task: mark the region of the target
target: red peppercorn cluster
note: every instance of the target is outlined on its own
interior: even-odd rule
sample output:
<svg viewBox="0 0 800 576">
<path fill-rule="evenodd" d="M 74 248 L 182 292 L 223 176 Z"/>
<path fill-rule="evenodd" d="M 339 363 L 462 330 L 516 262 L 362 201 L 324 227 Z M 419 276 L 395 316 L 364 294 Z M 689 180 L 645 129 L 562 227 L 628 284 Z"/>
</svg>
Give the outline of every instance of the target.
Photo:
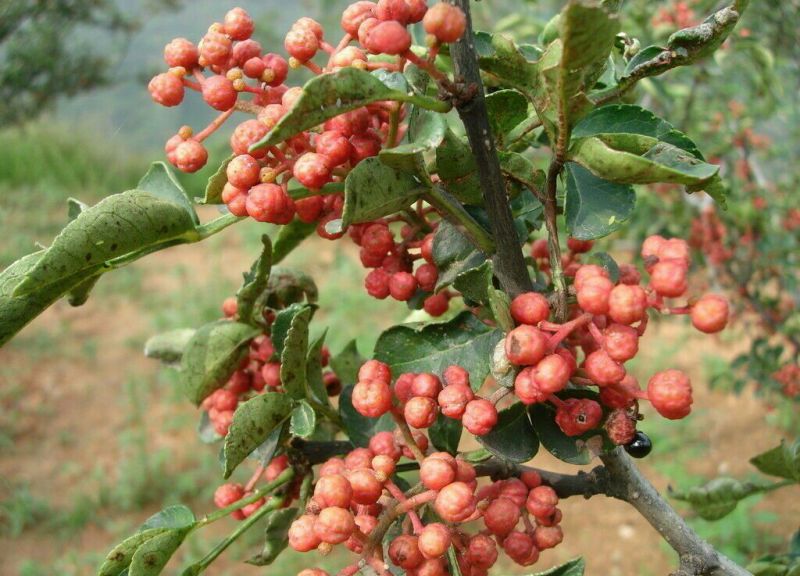
<svg viewBox="0 0 800 576">
<path fill-rule="evenodd" d="M 515 395 L 525 404 L 551 402 L 556 408 L 556 422 L 566 435 L 576 436 L 599 427 L 605 418 L 606 431 L 614 443 L 627 444 L 635 436 L 636 400 L 647 399 L 662 416 L 672 419 L 682 418 L 690 412 L 692 400 L 691 385 L 687 376 L 679 370 L 668 370 L 655 374 L 648 382 L 647 391 L 641 390 L 636 379 L 626 371 L 625 363 L 635 357 L 639 349 L 639 340 L 646 330 L 649 309 L 670 314 L 688 314 L 694 326 L 703 333 L 717 333 L 726 326 L 729 314 L 728 300 L 715 294 L 707 294 L 683 307 L 668 308 L 664 300 L 684 296 L 688 288 L 688 274 L 691 257 L 688 244 L 684 240 L 650 236 L 644 241 L 641 253 L 650 282 L 643 286 L 640 273 L 631 265 L 620 266 L 619 281 L 614 282 L 605 268 L 592 264 L 582 264 L 577 256 L 591 249 L 591 243 L 569 239 L 568 246 L 570 250 L 563 263 L 566 275 L 572 276 L 577 303 L 571 310 L 572 319 L 563 324 L 549 323 L 550 308 L 546 297 L 536 293 L 524 293 L 513 300 L 510 312 L 518 326 L 508 333 L 505 340 L 505 353 L 508 360 L 521 368 L 516 377 L 514 387 Z M 560 398 L 555 395 L 571 383 L 577 386 L 597 386 L 600 391 L 600 402 L 587 398 Z M 549 271 L 549 257 L 546 245 L 538 241 L 533 243 L 532 254 L 542 268 Z M 578 348 L 584 359 L 578 364 Z"/>
<path fill-rule="evenodd" d="M 419 464 L 420 481 L 424 490 L 403 492 L 391 479 L 400 457 L 416 458 L 415 453 L 428 451 L 427 441 L 423 435 L 414 435 L 415 451 L 409 451 L 401 433 L 379 432 L 370 440 L 368 448 L 356 448 L 343 458 L 334 457 L 322 464 L 317 471 L 318 479 L 304 513 L 294 521 L 289 530 L 289 546 L 300 552 L 319 551 L 326 555 L 334 545 L 341 544 L 367 561 L 382 575 L 389 567 L 375 550 L 381 547 L 387 526 L 382 519 L 408 516 L 401 533 L 393 538 L 388 546 L 388 562 L 412 575 L 444 575 L 448 574 L 446 556 L 452 545 L 463 574 L 485 574 L 495 564 L 500 550 L 517 563 L 524 566 L 534 564 L 543 550 L 555 547 L 563 540 L 563 534 L 559 525 L 562 515 L 557 507 L 559 498 L 552 488 L 543 484 L 537 471 L 524 471 L 520 477 L 494 481 L 479 487 L 477 473 L 470 463 L 443 452 L 434 452 L 423 456 Z M 423 522 L 417 509 L 429 505 L 440 521 Z M 483 527 L 470 534 L 464 525 L 482 520 Z M 379 364 L 372 362 L 365 365 L 372 374 L 386 371 Z M 340 571 L 339 575 L 355 574 L 359 566 L 357 562 Z"/>
<path fill-rule="evenodd" d="M 249 351 L 239 367 L 224 386 L 210 394 L 201 404 L 201 409 L 206 411 L 215 431 L 221 436 L 226 436 L 233 419 L 233 415 L 239 403 L 250 399 L 253 395 L 265 392 L 282 392 L 280 361 L 275 359 L 275 348 L 269 335 L 265 333 L 258 336 L 251 341 Z M 338 395 L 341 390 L 341 382 L 332 370 L 328 369 L 323 372 L 323 379 L 329 396 Z M 222 310 L 226 318 L 235 319 L 237 314 L 237 299 L 232 297 L 223 301 Z M 322 348 L 322 363 L 324 368 L 328 367 L 330 353 L 327 347 Z M 275 315 L 269 310 L 264 316 L 268 326 Z"/>
<path fill-rule="evenodd" d="M 406 106 L 397 102 L 378 102 L 342 114 L 275 146 L 251 152 L 250 147 L 267 135 L 301 97 L 303 89 L 286 85 L 290 70 L 303 66 L 319 76 L 346 67 L 400 71 L 410 62 L 434 71 L 433 63 L 441 43 L 455 42 L 465 32 L 466 20 L 462 10 L 442 1 L 429 9 L 425 0 L 380 0 L 376 2 L 358 1 L 345 8 L 340 21 L 344 35 L 337 45 L 327 43 L 322 25 L 308 17 L 297 20 L 283 40 L 287 58 L 277 53 L 265 53 L 259 43 L 251 38 L 254 28 L 253 19 L 241 8 L 230 9 L 221 23 L 215 23 L 197 45 L 183 38 L 174 39 L 165 47 L 164 58 L 170 69 L 154 77 L 148 86 L 153 100 L 167 107 L 181 104 L 186 88 L 200 92 L 205 102 L 222 114 L 197 135 L 187 125 L 166 142 L 167 159 L 180 170 L 191 173 L 203 167 L 209 156 L 202 142 L 223 125 L 235 110 L 256 116 L 240 123 L 229 138 L 234 157 L 228 162 L 222 199 L 232 214 L 274 224 L 289 224 L 295 217 L 305 223 L 316 223 L 319 236 L 338 240 L 345 232 L 328 230 L 327 224 L 342 217 L 343 195 L 322 190 L 326 184 L 343 182 L 350 170 L 361 161 L 397 144 L 406 132 L 405 124 L 392 128 L 393 117 L 404 119 Z M 418 226 L 405 225 L 397 243 L 387 221 L 382 220 L 350 227 L 350 237 L 360 246 L 363 265 L 372 270 L 364 281 L 368 292 L 376 298 L 412 299 L 419 289 L 427 294 L 422 307 L 433 316 L 440 316 L 448 310 L 449 293 L 432 294 L 438 275 L 430 257 L 432 236 Z M 407 26 L 420 22 L 429 35 L 429 59 L 420 59 L 411 49 L 411 37 Z M 413 271 L 413 260 L 421 256 L 408 251 L 421 247 L 426 262 Z M 299 194 L 289 195 L 289 184 L 295 180 L 305 189 Z M 428 229 L 424 211 L 420 208 L 420 219 Z"/>
<path fill-rule="evenodd" d="M 476 436 L 482 436 L 490 432 L 497 422 L 498 415 L 494 404 L 485 399 L 476 397 L 471 389 L 469 373 L 462 367 L 451 365 L 443 372 L 443 380 L 433 373 L 405 373 L 398 375 L 392 387 L 392 375 L 388 366 L 376 360 L 369 360 L 360 368 L 358 376 L 359 380 L 353 389 L 352 400 L 354 408 L 361 414 L 370 418 L 377 418 L 390 411 L 399 419 L 416 429 L 424 429 L 433 425 L 440 412 L 446 417 L 459 420 L 469 432 Z"/>
</svg>

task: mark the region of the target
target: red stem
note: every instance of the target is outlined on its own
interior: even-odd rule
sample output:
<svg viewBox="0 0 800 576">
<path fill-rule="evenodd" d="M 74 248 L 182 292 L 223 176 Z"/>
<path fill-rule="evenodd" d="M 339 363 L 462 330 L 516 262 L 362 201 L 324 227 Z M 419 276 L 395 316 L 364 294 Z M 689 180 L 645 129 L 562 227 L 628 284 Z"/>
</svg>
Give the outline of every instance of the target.
<svg viewBox="0 0 800 576">
<path fill-rule="evenodd" d="M 548 341 L 548 350 L 552 353 L 564 339 L 565 339 L 576 329 L 591 322 L 593 317 L 592 314 L 586 313 L 574 319 L 561 325 Z M 544 322 L 540 323 L 540 327 Z"/>
<path fill-rule="evenodd" d="M 212 134 L 232 115 L 236 108 L 232 108 L 222 113 L 215 119 L 204 129 L 192 138 L 199 142 L 203 141 Z"/>
</svg>

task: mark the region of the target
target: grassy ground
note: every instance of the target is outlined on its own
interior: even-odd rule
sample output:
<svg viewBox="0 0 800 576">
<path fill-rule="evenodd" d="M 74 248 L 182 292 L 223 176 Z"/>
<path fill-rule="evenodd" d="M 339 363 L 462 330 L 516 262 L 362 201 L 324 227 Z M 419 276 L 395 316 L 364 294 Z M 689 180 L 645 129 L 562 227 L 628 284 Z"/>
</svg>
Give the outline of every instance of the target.
<svg viewBox="0 0 800 576">
<path fill-rule="evenodd" d="M 182 501 L 200 513 L 210 510 L 210 497 L 220 478 L 215 451 L 198 443 L 193 435 L 197 412 L 182 399 L 173 373 L 160 369 L 140 355 L 145 338 L 162 329 L 197 325 L 217 317 L 221 299 L 234 292 L 266 228 L 251 223 L 240 225 L 202 245 L 185 246 L 155 256 L 102 279 L 89 303 L 77 310 L 59 302 L 0 351 L 0 573 L 27 576 L 91 574 L 111 545 L 162 506 Z M 0 268 L 34 248 L 34 242 L 46 243 L 65 222 L 65 199 L 72 195 L 90 203 L 109 193 L 133 187 L 147 165 L 141 158 L 114 155 L 88 142 L 75 142 L 56 130 L 0 133 L 0 226 L 6 233 L 0 251 Z M 782 415 L 768 409 L 749 394 L 737 397 L 698 385 L 695 415 L 680 424 L 650 417 L 644 426 L 656 445 L 644 468 L 659 488 L 687 486 L 719 473 L 748 475 L 747 457 L 771 446 L 780 432 L 771 422 Z M 598 498 L 564 503 L 565 545 L 542 556 L 542 568 L 581 554 L 586 555 L 590 574 L 665 574 L 674 558 L 644 521 L 622 504 Z M 319 278 L 321 301 L 315 325 L 329 327 L 329 342 L 334 352 L 356 337 L 363 352 L 368 352 L 380 330 L 406 316 L 403 306 L 366 299 L 361 290 L 362 273 L 353 249 L 317 240 L 308 242 L 286 262 Z M 800 505 L 792 495 L 778 492 L 743 506 L 722 523 L 691 522 L 705 536 L 739 561 L 781 545 L 800 513 Z M 706 373 L 743 344 L 736 333 L 714 343 L 690 334 L 680 322 L 655 327 L 643 349 L 652 350 L 636 367 L 644 374 L 672 364 L 690 371 L 695 382 L 702 383 Z M 258 549 L 259 529 L 237 544 L 209 574 L 221 576 L 264 573 L 236 562 Z M 302 566 L 340 567 L 344 559 L 337 554 L 325 559 L 289 554 L 269 574 L 290 576 Z M 221 525 L 187 542 L 178 561 L 184 564 L 203 555 L 231 525 Z M 570 469 L 541 454 L 536 463 Z M 202 176 L 186 181 L 195 194 Z M 528 573 L 532 570 L 509 568 L 502 573 Z"/>
</svg>

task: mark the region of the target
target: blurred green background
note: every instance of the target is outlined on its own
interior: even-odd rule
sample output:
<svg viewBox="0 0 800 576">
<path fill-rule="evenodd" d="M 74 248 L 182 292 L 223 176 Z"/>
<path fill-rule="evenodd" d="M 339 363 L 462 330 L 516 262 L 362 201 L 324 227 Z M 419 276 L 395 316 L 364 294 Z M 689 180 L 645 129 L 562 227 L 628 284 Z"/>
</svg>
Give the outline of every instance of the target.
<svg viewBox="0 0 800 576">
<path fill-rule="evenodd" d="M 216 454 L 193 438 L 197 415 L 176 389 L 174 375 L 143 359 L 141 352 L 145 338 L 162 329 L 199 325 L 218 316 L 221 301 L 236 290 L 243 272 L 256 255 L 263 226 L 249 221 L 202 244 L 169 250 L 102 279 L 87 305 L 74 310 L 61 301 L 0 351 L 0 574 L 27 576 L 92 574 L 111 545 L 161 506 L 182 501 L 201 513 L 211 508 L 211 494 L 220 481 Z M 147 79 L 162 68 L 161 49 L 174 36 L 196 39 L 233 4 L 219 1 L 163 2 L 136 0 L 114 3 L 117 31 L 84 22 L 73 27 L 57 20 L 49 33 L 58 35 L 59 52 L 49 43 L 37 54 L 30 43 L 16 49 L 31 51 L 23 69 L 8 70 L 12 40 L 37 22 L 11 24 L 13 12 L 29 3 L 1 0 L 0 11 L 0 69 L 2 85 L 0 144 L 0 269 L 51 240 L 65 222 L 67 197 L 90 202 L 133 186 L 153 159 L 162 159 L 163 142 L 182 124 L 201 126 L 213 116 L 198 98 L 190 97 L 178 110 L 153 106 L 146 89 Z M 750 388 L 740 395 L 699 385 L 696 414 L 685 422 L 647 421 L 656 447 L 645 468 L 659 488 L 688 486 L 720 473 L 748 476 L 746 457 L 771 447 L 777 436 L 797 428 L 797 409 L 757 399 Z M 765 165 L 782 178 L 797 179 L 797 169 L 782 170 L 797 151 L 797 2 L 786 2 L 766 16 L 755 9 L 742 24 L 757 28 L 775 60 L 761 89 L 737 77 L 714 77 L 702 85 L 718 98 L 708 98 L 703 115 L 728 114 L 727 98 L 740 97 L 752 110 L 756 125 L 783 146 Z M 630 575 L 665 574 L 674 558 L 652 529 L 622 504 L 596 499 L 565 504 L 565 545 L 542 556 L 541 568 L 584 553 L 590 574 Z M 380 331 L 408 315 L 403 305 L 368 299 L 361 289 L 363 273 L 352 245 L 313 239 L 285 262 L 316 275 L 321 295 L 317 327 L 329 326 L 328 344 L 335 352 L 355 337 L 367 354 Z M 800 515 L 797 495 L 775 493 L 749 502 L 717 525 L 692 518 L 693 526 L 741 563 L 769 550 L 782 550 Z M 698 384 L 719 371 L 749 343 L 735 330 L 714 341 L 693 336 L 680 321 L 654 328 L 639 364 L 650 370 L 669 365 L 687 369 Z M 109 65 L 106 84 L 68 99 L 61 95 L 62 78 L 44 112 L 33 119 L 15 119 L 13 94 L 42 66 L 66 69 L 69 57 L 87 48 Z M 239 1 L 258 20 L 257 40 L 282 52 L 282 35 L 300 15 L 313 15 L 332 30 L 345 3 L 339 0 Z M 561 3 L 553 1 L 484 0 L 476 5 L 476 25 L 485 28 L 496 22 L 518 36 L 534 38 L 539 26 Z M 208 574 L 293 574 L 305 566 L 341 567 L 342 557 L 291 556 L 265 570 L 238 563 L 258 549 L 259 530 L 255 530 L 223 556 Z M 202 556 L 222 532 L 212 530 L 189 541 L 179 563 Z M 668 2 L 630 2 L 631 24 L 641 27 Z M 200 195 L 209 169 L 182 180 L 191 194 Z M 211 164 L 224 156 L 225 137 L 214 140 Z M 43 2 L 42 10 L 58 10 L 71 3 Z M 767 72 L 757 60 L 749 58 L 754 73 Z M 215 215 L 212 207 L 200 212 L 205 219 Z"/>
</svg>

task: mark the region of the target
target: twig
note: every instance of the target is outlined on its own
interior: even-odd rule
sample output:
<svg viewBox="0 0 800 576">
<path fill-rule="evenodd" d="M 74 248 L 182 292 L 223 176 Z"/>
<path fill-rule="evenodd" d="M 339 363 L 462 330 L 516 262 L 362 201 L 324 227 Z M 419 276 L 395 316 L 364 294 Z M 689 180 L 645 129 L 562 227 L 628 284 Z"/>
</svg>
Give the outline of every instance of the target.
<svg viewBox="0 0 800 576">
<path fill-rule="evenodd" d="M 562 266 L 557 224 L 557 180 L 563 166 L 558 160 L 553 159 L 548 170 L 544 208 L 545 223 L 548 234 L 548 244 L 550 260 L 551 276 L 556 295 L 555 310 L 555 317 L 558 322 L 565 322 L 568 313 L 567 298 L 567 288 Z"/>
</svg>

